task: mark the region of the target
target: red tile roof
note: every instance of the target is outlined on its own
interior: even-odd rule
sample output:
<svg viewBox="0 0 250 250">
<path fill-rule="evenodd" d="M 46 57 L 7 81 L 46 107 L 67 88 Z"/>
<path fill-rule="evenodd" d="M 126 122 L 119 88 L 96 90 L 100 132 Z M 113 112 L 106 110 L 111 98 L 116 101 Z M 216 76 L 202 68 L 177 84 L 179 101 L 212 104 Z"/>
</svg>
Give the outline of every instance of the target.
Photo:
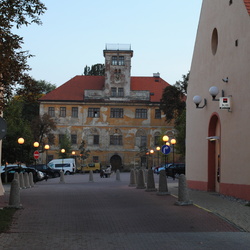
<svg viewBox="0 0 250 250">
<path fill-rule="evenodd" d="M 104 86 L 105 78 L 104 76 L 88 76 L 78 75 L 44 96 L 39 101 L 83 101 L 84 97 L 84 90 L 102 90 Z M 151 102 L 159 102 L 162 96 L 162 92 L 166 86 L 169 86 L 169 84 L 161 78 L 149 77 L 131 77 L 131 90 L 145 90 L 150 91 Z"/>
<path fill-rule="evenodd" d="M 244 0 L 245 5 L 250 16 L 250 0 Z"/>
</svg>

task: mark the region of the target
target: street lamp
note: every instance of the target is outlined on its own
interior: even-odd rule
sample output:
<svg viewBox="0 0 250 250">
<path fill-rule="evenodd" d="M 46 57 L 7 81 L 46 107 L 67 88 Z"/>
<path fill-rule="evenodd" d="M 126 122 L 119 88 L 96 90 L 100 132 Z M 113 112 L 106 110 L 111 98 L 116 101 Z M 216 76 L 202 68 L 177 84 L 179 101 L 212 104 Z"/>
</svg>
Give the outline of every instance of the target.
<svg viewBox="0 0 250 250">
<path fill-rule="evenodd" d="M 62 157 L 62 172 L 63 170 L 63 161 L 64 157 L 65 149 L 61 149 Z"/>
<path fill-rule="evenodd" d="M 44 147 L 44 148 L 46 151 L 46 165 L 47 167 L 48 159 L 48 151 L 50 147 L 47 143 Z"/>
<path fill-rule="evenodd" d="M 148 170 L 148 160 L 149 152 L 147 150 L 146 155 L 147 166 L 146 164 Z"/>
<path fill-rule="evenodd" d="M 36 149 L 37 148 L 39 147 L 39 143 L 38 142 L 34 142 L 33 145 Z M 37 164 L 37 159 L 35 157 L 35 169 Z"/>
<path fill-rule="evenodd" d="M 174 156 L 174 146 L 176 143 L 176 139 L 171 139 L 171 141 L 170 141 L 173 146 L 173 167 L 175 165 Z"/>
<path fill-rule="evenodd" d="M 166 135 L 164 135 L 162 139 L 165 143 L 167 146 L 168 140 L 169 142 L 169 137 Z M 165 167 L 167 167 L 167 156 L 165 153 Z"/>
<path fill-rule="evenodd" d="M 76 161 L 76 156 L 75 158 L 76 152 L 74 151 L 72 151 L 72 156 L 73 154 L 74 161 Z M 76 165 L 76 162 L 75 163 Z"/>
<path fill-rule="evenodd" d="M 158 146 L 156 147 L 158 159 L 158 166 L 160 166 L 159 155 L 160 147 Z"/>
<path fill-rule="evenodd" d="M 154 150 L 152 149 L 151 148 L 150 153 L 152 156 L 152 164 L 153 166 L 152 165 L 151 170 L 152 168 L 153 167 L 154 167 Z"/>
<path fill-rule="evenodd" d="M 24 137 L 23 139 L 22 137 L 18 139 L 18 144 L 23 145 L 24 143 Z M 21 152 L 22 150 L 21 154 L 23 158 L 23 148 L 21 145 Z M 19 166 L 21 166 L 21 156 L 19 160 L 20 160 Z"/>
</svg>

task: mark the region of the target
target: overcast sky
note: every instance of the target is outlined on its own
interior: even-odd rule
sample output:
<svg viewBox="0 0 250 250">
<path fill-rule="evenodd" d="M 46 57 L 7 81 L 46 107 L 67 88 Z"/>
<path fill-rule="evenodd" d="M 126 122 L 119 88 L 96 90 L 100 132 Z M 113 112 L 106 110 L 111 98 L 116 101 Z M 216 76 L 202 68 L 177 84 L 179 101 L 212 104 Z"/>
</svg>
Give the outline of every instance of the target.
<svg viewBox="0 0 250 250">
<path fill-rule="evenodd" d="M 82 0 L 41 0 L 48 8 L 46 12 L 41 18 L 43 25 L 39 27 L 35 24 L 20 29 L 17 33 L 24 38 L 23 49 L 36 56 L 27 61 L 33 70 L 29 74 L 37 80 L 44 80 L 59 86 L 77 75 L 82 75 L 86 65 L 90 66 L 99 63 L 104 63 L 103 51 L 106 44 L 131 44 L 131 48 L 134 52 L 131 71 L 131 76 L 151 76 L 155 73 L 159 72 L 162 78 L 170 84 L 182 79 L 182 75 L 187 73 L 190 69 L 192 57 L 200 13 L 202 0 L 128 0 L 124 1 L 106 0 L 94 0 L 90 1 Z"/>
</svg>

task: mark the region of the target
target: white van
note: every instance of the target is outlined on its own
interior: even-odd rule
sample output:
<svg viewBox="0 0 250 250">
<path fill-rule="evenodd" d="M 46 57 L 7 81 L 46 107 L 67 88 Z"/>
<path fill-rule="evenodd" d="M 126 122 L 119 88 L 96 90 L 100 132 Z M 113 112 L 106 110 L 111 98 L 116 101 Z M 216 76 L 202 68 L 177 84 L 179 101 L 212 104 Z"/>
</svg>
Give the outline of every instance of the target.
<svg viewBox="0 0 250 250">
<path fill-rule="evenodd" d="M 54 159 L 50 161 L 47 165 L 52 168 L 62 170 L 65 174 L 66 175 L 75 173 L 76 169 L 75 159 L 73 158 L 66 158 L 62 159 Z"/>
</svg>

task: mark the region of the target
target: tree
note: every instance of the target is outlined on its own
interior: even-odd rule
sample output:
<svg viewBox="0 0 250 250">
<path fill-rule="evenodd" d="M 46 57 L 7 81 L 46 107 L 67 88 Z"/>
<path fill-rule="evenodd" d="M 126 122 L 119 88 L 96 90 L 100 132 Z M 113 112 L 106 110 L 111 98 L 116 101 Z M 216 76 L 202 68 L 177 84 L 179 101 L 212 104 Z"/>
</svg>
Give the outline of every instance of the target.
<svg viewBox="0 0 250 250">
<path fill-rule="evenodd" d="M 18 161 L 29 164 L 32 158 L 31 154 L 31 150 L 33 143 L 33 137 L 31 132 L 29 123 L 23 119 L 22 114 L 22 104 L 18 100 L 14 99 L 10 102 L 9 102 L 5 109 L 4 116 L 5 121 L 6 119 L 7 127 L 7 132 L 6 136 L 3 140 L 2 155 L 2 162 L 14 163 Z M 25 142 L 23 145 L 19 145 L 17 141 L 20 137 L 25 138 Z"/>
<path fill-rule="evenodd" d="M 84 75 L 88 75 L 101 76 L 105 75 L 105 68 L 104 64 L 94 64 L 96 65 L 92 65 L 90 69 L 90 67 L 86 65 L 84 69 Z"/>
<path fill-rule="evenodd" d="M 71 153 L 71 143 L 70 138 L 67 132 L 63 135 L 62 136 L 60 140 L 59 151 L 59 157 L 62 158 L 68 158 Z M 66 151 L 64 152 L 60 151 L 63 149 Z"/>
<path fill-rule="evenodd" d="M 176 137 L 177 145 L 176 143 L 176 148 L 179 154 L 183 156 L 185 155 L 185 148 L 186 126 L 186 99 L 187 89 L 189 77 L 189 73 L 187 73 L 187 75 L 182 76 L 183 80 L 181 81 L 177 81 L 175 85 L 173 86 L 169 86 L 165 88 L 163 93 L 161 102 L 160 107 L 166 116 L 166 121 L 171 122 L 169 121 L 174 121 L 174 127 L 177 132 Z"/>
<path fill-rule="evenodd" d="M 51 132 L 56 130 L 56 124 L 53 118 L 52 118 L 46 113 L 42 115 L 44 116 L 38 116 L 34 119 L 32 121 L 32 125 L 31 129 L 33 134 L 34 141 L 40 142 L 39 143 L 40 145 L 44 145 L 46 144 L 44 140 L 47 136 L 49 142 L 50 142 L 54 139 L 49 136 L 51 136 Z"/>
<path fill-rule="evenodd" d="M 26 73 L 30 69 L 27 63 L 27 59 L 32 56 L 26 51 L 21 51 L 21 48 L 23 41 L 22 37 L 12 33 L 14 25 L 19 28 L 23 25 L 29 26 L 32 23 L 41 24 L 39 16 L 43 14 L 46 9 L 45 5 L 38 0 L 20 0 L 16 1 L 6 0 L 2 0 L 0 7 L 0 86 L 2 91 L 1 95 L 0 104 L 0 110 L 2 110 L 5 104 L 9 100 L 13 93 L 13 91 L 17 84 L 19 85 L 23 85 L 30 81 L 30 76 Z"/>
<path fill-rule="evenodd" d="M 23 114 L 24 118 L 30 121 L 31 123 L 34 118 L 34 116 L 36 120 L 38 115 L 39 117 L 39 98 L 40 98 L 45 94 L 51 91 L 56 88 L 56 85 L 54 85 L 50 83 L 43 80 L 37 81 L 31 78 L 26 80 L 24 84 L 17 89 L 16 94 L 18 98 L 18 99 L 22 100 L 24 104 L 23 109 Z"/>
<path fill-rule="evenodd" d="M 86 149 L 85 146 L 85 142 L 86 141 L 82 140 L 80 146 L 79 145 L 80 154 L 81 161 L 82 159 L 83 161 L 87 159 L 88 158 L 90 154 L 90 150 Z"/>
</svg>

